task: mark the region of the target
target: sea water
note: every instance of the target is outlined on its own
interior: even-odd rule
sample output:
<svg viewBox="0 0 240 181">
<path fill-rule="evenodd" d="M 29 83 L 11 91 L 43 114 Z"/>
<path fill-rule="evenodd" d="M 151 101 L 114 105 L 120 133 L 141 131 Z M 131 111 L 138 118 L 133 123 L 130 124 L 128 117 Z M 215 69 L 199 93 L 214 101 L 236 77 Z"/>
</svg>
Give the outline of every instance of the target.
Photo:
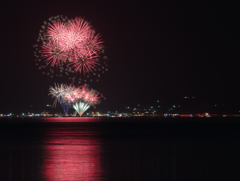
<svg viewBox="0 0 240 181">
<path fill-rule="evenodd" d="M 103 180 L 118 181 L 126 181 L 177 180 L 189 180 L 193 181 L 214 180 L 240 180 L 240 175 L 239 171 L 240 167 L 240 118 L 153 118 L 149 117 L 137 118 L 95 118 L 91 117 L 79 118 L 68 118 L 60 118 L 0 119 L 0 180 L 5 181 L 10 180 L 15 181 L 75 181 L 84 180 L 99 181 Z"/>
</svg>

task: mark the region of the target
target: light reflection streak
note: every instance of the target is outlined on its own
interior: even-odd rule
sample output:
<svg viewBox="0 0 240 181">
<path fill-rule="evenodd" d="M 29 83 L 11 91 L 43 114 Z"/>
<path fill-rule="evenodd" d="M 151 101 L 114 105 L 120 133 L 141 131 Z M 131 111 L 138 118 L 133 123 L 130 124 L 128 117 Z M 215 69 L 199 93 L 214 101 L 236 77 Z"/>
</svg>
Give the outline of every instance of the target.
<svg viewBox="0 0 240 181">
<path fill-rule="evenodd" d="M 100 159 L 101 155 L 100 144 L 101 143 L 99 139 L 95 137 L 90 137 L 86 135 L 87 133 L 85 132 L 85 136 L 80 136 L 77 132 L 77 130 L 72 130 L 68 131 L 64 130 L 55 130 L 50 133 L 45 142 L 46 146 L 45 147 L 43 169 L 43 174 L 44 178 L 48 181 L 59 181 L 66 180 L 70 181 L 81 180 L 104 180 L 103 175 L 103 171 Z"/>
<path fill-rule="evenodd" d="M 96 122 L 100 120 L 102 118 L 96 117 L 50 117 L 48 118 L 40 118 L 45 122 Z"/>
</svg>

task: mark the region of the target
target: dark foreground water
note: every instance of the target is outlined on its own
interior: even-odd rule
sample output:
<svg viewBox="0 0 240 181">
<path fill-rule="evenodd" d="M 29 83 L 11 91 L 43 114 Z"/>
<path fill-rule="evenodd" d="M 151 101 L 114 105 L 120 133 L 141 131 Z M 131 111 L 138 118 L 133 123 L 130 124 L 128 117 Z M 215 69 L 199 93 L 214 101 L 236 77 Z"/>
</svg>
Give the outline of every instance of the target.
<svg viewBox="0 0 240 181">
<path fill-rule="evenodd" d="M 178 180 L 203 181 L 207 180 L 211 181 L 216 180 L 240 180 L 240 118 L 127 118 L 47 118 L 43 119 L 0 119 L 0 181 L 26 181 L 30 180 L 35 181 L 77 181 L 81 180 L 86 181 L 104 180 L 115 181 L 139 181 L 164 180 L 169 181 Z"/>
</svg>

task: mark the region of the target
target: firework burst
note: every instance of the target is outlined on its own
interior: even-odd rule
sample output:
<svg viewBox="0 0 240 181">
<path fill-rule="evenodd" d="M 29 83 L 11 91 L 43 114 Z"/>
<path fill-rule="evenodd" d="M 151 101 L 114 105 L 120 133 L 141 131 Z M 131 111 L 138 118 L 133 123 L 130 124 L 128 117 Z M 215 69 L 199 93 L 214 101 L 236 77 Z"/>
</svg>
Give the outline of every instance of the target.
<svg viewBox="0 0 240 181">
<path fill-rule="evenodd" d="M 89 52 L 83 52 L 85 53 L 77 54 L 77 55 L 72 57 L 70 60 L 69 66 L 70 64 L 72 68 L 75 72 L 78 71 L 81 73 L 82 71 L 85 75 L 85 70 L 89 70 L 89 71 L 93 72 L 94 68 L 99 64 L 96 58 L 97 58 L 97 56 L 93 54 L 92 54 Z"/>
<path fill-rule="evenodd" d="M 54 101 L 53 105 L 55 108 L 58 101 L 59 101 L 60 97 L 64 97 L 65 93 L 66 86 L 64 84 L 60 84 L 59 86 L 59 84 L 55 84 L 55 87 L 51 87 L 50 85 L 49 94 L 50 95 L 52 95 L 52 97 L 55 97 L 55 101 Z"/>
<path fill-rule="evenodd" d="M 82 18 L 77 18 L 69 20 L 67 17 L 59 16 L 51 17 L 48 21 L 44 21 L 44 23 L 41 27 L 37 41 L 38 43 L 34 45 L 35 50 L 34 53 L 35 57 L 36 65 L 42 73 L 52 78 L 57 77 L 67 76 L 71 82 L 75 82 L 79 84 L 84 83 L 92 82 L 94 80 L 98 82 L 102 74 L 108 71 L 108 66 L 106 62 L 107 58 L 106 56 L 103 56 L 104 52 L 104 48 L 103 43 L 99 34 L 94 31 L 89 23 Z"/>
<path fill-rule="evenodd" d="M 55 97 L 54 105 L 56 106 L 57 102 L 59 102 L 64 105 L 68 105 L 72 104 L 73 108 L 77 111 L 80 116 L 91 106 L 96 107 L 94 106 L 100 103 L 100 98 L 102 98 L 103 97 L 98 95 L 101 94 L 95 90 L 91 89 L 90 89 L 85 85 L 77 87 L 76 87 L 73 85 L 72 84 L 68 86 L 63 84 L 59 85 L 58 84 L 54 86 L 56 87 L 50 87 L 50 91 L 49 95 L 51 95 L 54 97 Z M 65 111 L 64 109 L 65 114 L 67 114 Z"/>
<path fill-rule="evenodd" d="M 60 66 L 61 62 L 61 61 L 65 63 L 66 61 L 66 57 L 67 59 L 65 52 L 63 52 L 57 43 L 53 41 L 50 41 L 46 43 L 44 41 L 42 48 L 43 57 L 46 58 L 47 65 L 51 64 L 50 65 L 52 66 L 57 65 L 55 66 Z"/>
<path fill-rule="evenodd" d="M 68 21 L 67 23 L 57 22 L 50 24 L 47 29 L 46 38 L 43 42 L 43 48 L 42 52 L 44 57 L 48 63 L 52 66 L 59 66 L 61 61 L 66 62 L 66 58 L 70 60 L 72 59 L 76 59 L 76 57 L 87 59 L 91 59 L 91 62 L 85 60 L 86 64 L 90 63 L 90 66 L 86 66 L 80 67 L 85 70 L 92 71 L 94 70 L 89 68 L 97 65 L 92 63 L 98 56 L 98 52 L 100 52 L 103 47 L 100 35 L 95 33 L 95 32 L 90 26 L 90 24 L 81 18 L 77 18 Z M 81 72 L 76 67 L 75 65 L 75 72 Z M 75 64 L 74 60 L 71 64 Z"/>
<path fill-rule="evenodd" d="M 74 102 L 73 107 L 81 117 L 83 113 L 88 109 L 90 108 L 88 107 L 92 106 L 88 103 L 86 103 L 84 102 L 80 101 L 75 103 Z"/>
<path fill-rule="evenodd" d="M 50 93 L 48 94 L 53 96 L 51 97 L 55 97 L 55 100 L 53 104 L 53 108 L 54 106 L 55 108 L 58 101 L 61 105 L 66 116 L 68 113 L 68 111 L 70 107 L 71 103 L 71 102 L 65 99 L 65 95 L 66 85 L 62 84 L 61 85 L 57 84 L 55 84 L 55 87 L 50 87 L 49 91 Z"/>
</svg>

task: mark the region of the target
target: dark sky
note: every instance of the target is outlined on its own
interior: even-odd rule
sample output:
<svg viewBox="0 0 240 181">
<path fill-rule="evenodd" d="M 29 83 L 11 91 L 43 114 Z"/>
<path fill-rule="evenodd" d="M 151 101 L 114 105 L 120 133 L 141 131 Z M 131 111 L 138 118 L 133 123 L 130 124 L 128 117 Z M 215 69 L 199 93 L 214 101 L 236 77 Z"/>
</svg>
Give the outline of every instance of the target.
<svg viewBox="0 0 240 181">
<path fill-rule="evenodd" d="M 82 17 L 89 21 L 95 30 L 101 34 L 106 49 L 105 53 L 108 58 L 109 71 L 102 75 L 100 81 L 88 85 L 101 92 L 107 99 L 101 103 L 107 108 L 116 105 L 129 105 L 135 103 L 148 103 L 157 101 L 164 102 L 170 102 L 184 96 L 194 96 L 214 103 L 237 104 L 240 100 L 240 78 L 239 65 L 240 57 L 239 53 L 240 45 L 240 3 L 234 1 L 222 3 L 209 1 L 205 2 L 186 1 L 182 2 L 176 1 L 157 1 L 153 3 L 149 1 L 134 3 L 130 1 L 85 1 L 43 1 L 7 2 L 1 5 L 1 47 L 0 51 L 1 61 L 1 74 L 0 78 L 1 84 L 1 97 L 0 112 L 7 112 L 20 110 L 31 105 L 46 104 L 52 104 L 53 100 L 48 94 L 49 87 L 57 81 L 41 74 L 34 62 L 33 46 L 36 42 L 39 31 L 44 21 L 52 16 L 63 15 L 69 18 Z M 63 78 L 61 83 L 70 83 L 67 78 Z"/>
</svg>

